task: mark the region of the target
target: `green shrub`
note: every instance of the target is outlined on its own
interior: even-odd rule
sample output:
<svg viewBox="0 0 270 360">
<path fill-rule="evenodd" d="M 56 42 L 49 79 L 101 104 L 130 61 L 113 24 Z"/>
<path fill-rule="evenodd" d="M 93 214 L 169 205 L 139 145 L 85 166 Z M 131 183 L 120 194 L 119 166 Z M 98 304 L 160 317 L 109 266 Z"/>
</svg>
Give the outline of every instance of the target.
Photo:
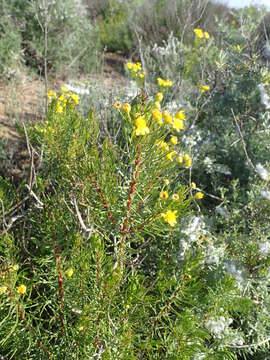
<svg viewBox="0 0 270 360">
<path fill-rule="evenodd" d="M 112 1 L 107 9 L 104 16 L 101 20 L 97 22 L 100 38 L 101 43 L 104 48 L 109 51 L 119 51 L 125 54 L 129 54 L 136 46 L 136 39 L 135 35 L 133 31 L 129 26 L 127 21 L 128 15 L 129 10 L 127 5 L 118 3 L 117 1 Z"/>
<path fill-rule="evenodd" d="M 0 33 L 0 77 L 6 80 L 13 76 L 16 71 L 16 66 L 17 68 L 22 58 L 21 47 L 21 37 L 19 31 L 15 28 L 13 23 L 9 16 L 1 16 Z"/>
<path fill-rule="evenodd" d="M 47 17 L 45 9 L 45 2 L 40 0 L 35 2 L 29 1 L 22 2 L 14 0 L 10 2 L 1 0 L 0 5 L 0 12 L 5 15 L 8 20 L 7 29 L 8 29 L 7 36 L 2 38 L 3 47 L 12 41 L 11 48 L 8 49 L 10 55 L 5 61 L 9 60 L 10 58 L 15 59 L 13 52 L 22 53 L 24 62 L 29 65 L 43 75 L 44 71 L 45 41 L 44 37 L 45 23 L 48 22 L 48 43 L 47 56 L 48 68 L 53 72 L 64 75 L 80 71 L 88 72 L 95 69 L 97 56 L 99 49 L 99 44 L 97 35 L 89 19 L 85 8 L 80 1 L 70 0 L 65 1 L 53 0 L 48 0 Z"/>
</svg>

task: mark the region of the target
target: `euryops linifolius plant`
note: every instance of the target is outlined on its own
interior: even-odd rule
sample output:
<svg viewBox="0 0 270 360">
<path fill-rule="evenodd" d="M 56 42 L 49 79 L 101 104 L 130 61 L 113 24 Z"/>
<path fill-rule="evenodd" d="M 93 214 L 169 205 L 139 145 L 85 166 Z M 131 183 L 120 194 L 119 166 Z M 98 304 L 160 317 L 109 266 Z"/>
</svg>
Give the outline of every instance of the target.
<svg viewBox="0 0 270 360">
<path fill-rule="evenodd" d="M 24 220 L 3 234 L 0 297 L 3 322 L 0 327 L 2 355 L 17 358 L 92 358 L 100 355 L 105 359 L 159 359 L 173 357 L 189 359 L 201 356 L 211 359 L 234 357 L 225 344 L 242 341 L 240 335 L 231 328 L 232 308 L 237 312 L 244 300 L 238 297 L 238 287 L 230 276 L 220 270 L 215 274 L 219 265 L 204 245 L 213 243 L 203 219 L 195 218 L 189 223 L 191 204 L 203 201 L 203 194 L 192 181 L 185 183 L 183 174 L 191 172 L 192 157 L 181 144 L 182 134 L 189 121 L 182 107 L 174 113 L 167 111 L 165 96 L 173 84 L 173 80 L 160 78 L 156 80 L 159 91 L 152 96 L 141 90 L 131 103 L 123 103 L 115 98 L 112 121 L 120 123 L 117 136 L 100 137 L 98 124 L 92 111 L 84 120 L 76 109 L 80 98 L 65 88 L 59 93 L 50 90 L 48 94 L 50 103 L 46 122 L 28 129 L 29 141 L 42 156 L 41 170 L 31 182 L 31 196 L 22 211 Z"/>
<path fill-rule="evenodd" d="M 156 358 L 174 352 L 184 354 L 181 346 L 174 343 L 174 330 L 185 333 L 186 353 L 195 354 L 195 348 L 205 347 L 200 338 L 202 329 L 192 329 L 198 315 L 192 314 L 185 304 L 188 299 L 192 300 L 195 289 L 200 289 L 199 272 L 200 254 L 184 262 L 176 268 L 181 219 L 187 213 L 191 200 L 200 201 L 200 197 L 181 181 L 181 174 L 190 168 L 192 161 L 189 154 L 182 154 L 177 147 L 186 120 L 182 108 L 175 114 L 169 114 L 162 102 L 164 83 L 159 80 L 161 91 L 151 98 L 142 92 L 130 104 L 115 102 L 114 115 L 122 125 L 116 143 L 109 138 L 100 143 L 98 125 L 92 112 L 87 119 L 82 119 L 76 108 L 80 97 L 64 88 L 60 94 L 50 90 L 48 94 L 50 105 L 46 122 L 28 129 L 30 141 L 43 151 L 43 167 L 33 186 L 34 197 L 28 202 L 23 225 L 15 227 L 13 233 L 3 235 L 3 261 L 1 267 L 1 311 L 4 319 L 1 328 L 1 351 L 6 356 L 36 358 L 41 356 L 48 358 L 92 358 L 100 353 L 105 358 Z M 18 237 L 25 238 L 20 252 L 16 247 Z M 180 317 L 175 317 L 175 311 L 179 312 Z M 194 338 L 190 344 L 191 333 Z M 165 335 L 169 330 L 170 336 Z"/>
</svg>

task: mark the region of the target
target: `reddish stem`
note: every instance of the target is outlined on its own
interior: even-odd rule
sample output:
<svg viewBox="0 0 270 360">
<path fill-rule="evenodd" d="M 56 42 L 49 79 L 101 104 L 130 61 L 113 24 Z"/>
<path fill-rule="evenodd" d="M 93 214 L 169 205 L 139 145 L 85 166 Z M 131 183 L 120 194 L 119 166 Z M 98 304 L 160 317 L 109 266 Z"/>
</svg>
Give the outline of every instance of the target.
<svg viewBox="0 0 270 360">
<path fill-rule="evenodd" d="M 97 252 L 97 277 L 96 278 L 97 286 L 99 286 L 99 255 Z"/>
<path fill-rule="evenodd" d="M 140 164 L 140 160 L 141 150 L 140 144 L 138 144 L 137 147 L 137 154 L 135 162 L 135 166 L 133 176 L 131 183 L 128 200 L 127 203 L 127 211 L 123 226 L 121 230 L 122 236 L 120 243 L 119 254 L 121 259 L 122 256 L 125 238 L 128 229 L 128 225 L 129 215 L 131 208 L 133 197 L 135 190 L 137 179 L 138 173 L 138 169 Z"/>
<path fill-rule="evenodd" d="M 101 307 L 103 307 L 105 301 L 106 295 L 106 284 L 104 284 L 103 293 L 101 301 Z M 99 335 L 99 329 L 96 334 L 94 342 L 94 346 L 97 348 L 99 344 L 99 339 L 98 341 Z M 96 322 L 96 326 L 98 327 L 101 317 L 101 311 L 100 311 Z"/>
<path fill-rule="evenodd" d="M 107 202 L 105 198 L 101 188 L 100 186 L 95 179 L 91 176 L 91 181 L 100 197 L 102 204 L 105 210 L 107 211 L 108 217 L 112 223 L 113 224 L 115 224 L 115 221 L 113 216 L 110 210 Z"/>
</svg>

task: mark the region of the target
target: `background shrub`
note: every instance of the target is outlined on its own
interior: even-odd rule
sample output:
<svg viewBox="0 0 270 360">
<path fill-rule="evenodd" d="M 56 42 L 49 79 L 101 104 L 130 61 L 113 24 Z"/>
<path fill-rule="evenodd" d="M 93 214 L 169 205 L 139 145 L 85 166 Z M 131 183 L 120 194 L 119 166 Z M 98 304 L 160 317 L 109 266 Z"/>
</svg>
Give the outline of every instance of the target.
<svg viewBox="0 0 270 360">
<path fill-rule="evenodd" d="M 0 78 L 8 80 L 16 71 L 16 69 L 19 65 L 22 58 L 21 45 L 21 36 L 19 31 L 14 26 L 12 20 L 9 15 L 1 15 L 0 38 Z"/>
<path fill-rule="evenodd" d="M 44 76 L 44 56 L 45 52 L 44 43 L 44 34 L 45 22 L 48 21 L 48 41 L 47 60 L 49 69 L 55 73 L 65 75 L 69 73 L 81 71 L 88 72 L 96 69 L 96 59 L 99 46 L 98 38 L 88 16 L 85 8 L 80 1 L 70 0 L 63 1 L 53 0 L 48 0 L 48 15 L 46 21 L 44 4 L 41 0 L 34 2 L 28 0 L 23 2 L 14 0 L 8 2 L 1 0 L 0 7 L 0 12 L 6 16 L 4 19 L 6 36 L 1 39 L 3 50 L 6 48 L 5 62 L 12 57 L 13 63 L 21 52 L 24 62 L 40 74 Z"/>
</svg>

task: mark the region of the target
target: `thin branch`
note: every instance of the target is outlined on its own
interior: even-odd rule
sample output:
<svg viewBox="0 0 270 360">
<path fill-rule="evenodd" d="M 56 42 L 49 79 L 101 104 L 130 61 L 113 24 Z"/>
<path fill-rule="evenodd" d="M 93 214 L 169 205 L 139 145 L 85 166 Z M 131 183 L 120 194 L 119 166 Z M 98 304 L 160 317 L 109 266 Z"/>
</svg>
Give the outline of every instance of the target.
<svg viewBox="0 0 270 360">
<path fill-rule="evenodd" d="M 79 222 L 81 226 L 81 227 L 87 236 L 87 239 L 89 239 L 89 238 L 93 232 L 93 227 L 91 225 L 87 227 L 86 226 L 83 220 L 77 204 L 76 198 L 74 196 L 72 200 L 72 201 L 74 205 Z"/>
<path fill-rule="evenodd" d="M 233 117 L 235 123 L 240 137 L 245 154 L 247 159 L 248 163 L 257 174 L 257 172 L 256 167 L 255 167 L 248 154 L 246 144 L 242 133 L 239 125 L 233 110 L 232 108 L 231 110 Z"/>
<path fill-rule="evenodd" d="M 48 105 L 48 99 L 47 95 L 48 91 L 48 71 L 47 66 L 48 46 L 48 0 L 43 0 L 44 14 L 44 66 L 45 86 L 45 113 L 47 117 Z"/>
<path fill-rule="evenodd" d="M 33 191 L 30 187 L 30 186 L 26 184 L 25 186 L 29 191 L 30 195 L 34 197 L 34 198 L 37 202 L 36 207 L 40 209 L 43 208 L 44 204 L 43 203 Z"/>
<path fill-rule="evenodd" d="M 267 338 L 257 343 L 253 343 L 249 345 L 238 345 L 228 344 L 225 346 L 232 348 L 240 349 L 249 348 L 254 348 L 254 347 L 256 348 L 261 346 L 265 344 L 270 342 L 270 337 Z"/>
</svg>

